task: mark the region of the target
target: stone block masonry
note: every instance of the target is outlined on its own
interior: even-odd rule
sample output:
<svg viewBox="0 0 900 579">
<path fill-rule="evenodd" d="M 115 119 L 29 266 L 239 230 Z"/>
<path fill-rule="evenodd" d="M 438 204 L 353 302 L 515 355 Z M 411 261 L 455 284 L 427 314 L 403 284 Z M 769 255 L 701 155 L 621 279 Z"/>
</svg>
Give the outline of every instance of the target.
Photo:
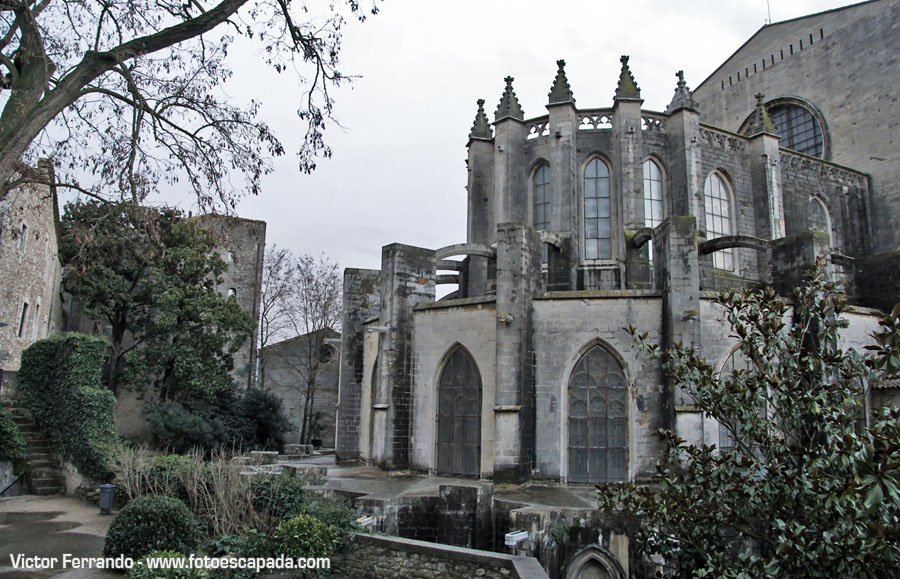
<svg viewBox="0 0 900 579">
<path fill-rule="evenodd" d="M 435 544 L 409 539 L 368 535 L 358 535 L 349 551 L 333 560 L 333 570 L 340 576 L 356 579 L 435 579 L 458 578 L 514 579 L 548 579 L 547 575 L 535 558 L 500 554 Z"/>
</svg>

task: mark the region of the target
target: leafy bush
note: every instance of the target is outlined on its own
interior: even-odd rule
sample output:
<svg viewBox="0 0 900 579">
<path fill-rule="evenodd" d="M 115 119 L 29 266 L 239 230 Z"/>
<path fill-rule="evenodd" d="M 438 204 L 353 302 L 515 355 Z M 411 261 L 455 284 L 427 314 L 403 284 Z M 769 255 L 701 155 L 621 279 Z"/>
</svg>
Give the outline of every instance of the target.
<svg viewBox="0 0 900 579">
<path fill-rule="evenodd" d="M 215 447 L 216 438 L 212 426 L 206 417 L 191 410 L 179 402 L 165 402 L 157 406 L 149 413 L 148 420 L 151 432 L 158 445 L 177 453 L 184 453 L 195 447 L 206 449 Z"/>
<path fill-rule="evenodd" d="M 112 392 L 101 387 L 101 370 L 108 349 L 105 340 L 77 334 L 65 334 L 36 342 L 23 351 L 19 376 L 19 388 L 23 402 L 31 411 L 37 423 L 54 441 L 57 447 L 78 469 L 82 474 L 98 481 L 108 480 L 111 475 L 110 464 L 111 456 L 118 443 L 114 419 L 116 401 Z"/>
<path fill-rule="evenodd" d="M 298 479 L 286 475 L 274 476 L 258 476 L 253 477 L 251 484 L 252 505 L 255 511 L 269 520 L 274 526 L 303 512 L 306 501 L 306 493 L 304 483 Z"/>
<path fill-rule="evenodd" d="M 5 461 L 16 462 L 24 459 L 26 452 L 26 442 L 17 425 L 3 407 L 0 407 L 0 461 Z"/>
<path fill-rule="evenodd" d="M 135 559 L 156 550 L 169 549 L 184 552 L 191 552 L 198 546 L 202 537 L 201 526 L 184 503 L 174 498 L 148 495 L 136 498 L 122 509 L 111 524 L 105 540 L 103 553 L 105 557 L 114 557 L 121 555 Z"/>
<path fill-rule="evenodd" d="M 283 449 L 284 434 L 290 429 L 290 425 L 281 408 L 281 401 L 275 395 L 257 390 L 249 390 L 243 393 L 233 388 L 208 398 L 194 398 L 162 403 L 151 412 L 148 418 L 154 438 L 159 445 L 183 454 L 195 446 L 207 450 L 219 448 L 233 449 L 254 448 Z"/>
<path fill-rule="evenodd" d="M 224 557 L 231 556 L 245 558 L 265 558 L 274 556 L 273 548 L 266 534 L 253 528 L 240 535 L 230 534 L 219 535 L 207 543 L 206 551 L 213 557 Z M 258 576 L 257 570 L 249 569 L 221 569 L 214 572 L 213 576 L 219 579 L 251 579 Z"/>
<path fill-rule="evenodd" d="M 340 543 L 340 537 L 338 531 L 333 527 L 309 515 L 301 514 L 278 525 L 273 534 L 273 542 L 278 553 L 292 558 L 329 557 L 334 554 Z"/>
<path fill-rule="evenodd" d="M 210 577 L 209 572 L 205 569 L 151 569 L 147 563 L 147 559 L 188 559 L 185 555 L 179 552 L 168 550 L 155 550 L 142 559 L 135 561 L 135 565 L 125 575 L 126 579 L 204 579 Z"/>
<path fill-rule="evenodd" d="M 359 528 L 356 522 L 357 515 L 347 502 L 336 500 L 329 501 L 315 500 L 304 504 L 303 513 L 331 526 L 338 532 L 339 538 L 338 550 L 342 550 L 348 547 Z"/>
<path fill-rule="evenodd" d="M 250 389 L 245 392 L 243 402 L 243 414 L 254 426 L 256 443 L 267 450 L 283 450 L 285 433 L 291 430 L 292 426 L 283 411 L 281 398 L 271 392 L 257 389 Z"/>
</svg>

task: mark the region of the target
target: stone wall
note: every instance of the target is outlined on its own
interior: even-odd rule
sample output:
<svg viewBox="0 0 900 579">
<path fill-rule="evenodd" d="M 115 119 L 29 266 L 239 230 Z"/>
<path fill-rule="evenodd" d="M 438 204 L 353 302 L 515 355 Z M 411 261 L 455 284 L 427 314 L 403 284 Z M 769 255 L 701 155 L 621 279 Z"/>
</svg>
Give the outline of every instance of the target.
<svg viewBox="0 0 900 579">
<path fill-rule="evenodd" d="M 437 400 L 437 388 L 443 363 L 456 345 L 463 348 L 472 356 L 482 379 L 481 476 L 490 476 L 493 472 L 494 449 L 493 444 L 495 386 L 496 324 L 495 304 L 493 298 L 469 298 L 460 300 L 441 301 L 419 306 L 414 313 L 416 332 L 413 426 L 412 468 L 429 471 L 436 467 L 435 459 Z"/>
<path fill-rule="evenodd" d="M 338 400 L 338 376 L 340 361 L 338 349 L 326 340 L 332 339 L 339 340 L 338 332 L 328 332 L 328 338 L 317 339 L 311 334 L 295 337 L 263 348 L 260 354 L 260 363 L 264 371 L 264 380 L 259 386 L 281 398 L 284 411 L 293 428 L 285 437 L 285 443 L 307 443 L 300 440 L 303 416 L 307 392 L 307 382 L 311 361 L 316 374 L 311 417 L 319 413 L 318 423 L 322 428 L 320 436 L 324 448 L 334 448 L 336 423 L 335 419 Z"/>
<path fill-rule="evenodd" d="M 46 186 L 30 184 L 11 190 L 0 201 L 0 324 L 0 370 L 16 371 L 19 367 L 21 352 L 33 342 L 58 332 L 62 325 L 62 304 L 60 296 L 61 266 L 58 255 L 56 228 L 58 219 L 55 192 Z M 53 172 L 48 164 L 42 164 L 41 169 L 46 172 Z"/>
<path fill-rule="evenodd" d="M 362 394 L 362 387 L 364 379 L 364 324 L 369 318 L 377 315 L 380 310 L 378 291 L 379 271 L 348 268 L 344 270 L 342 330 L 339 381 L 339 397 L 337 423 L 336 455 L 339 460 L 356 460 L 360 458 L 360 425 Z"/>
<path fill-rule="evenodd" d="M 900 17 L 900 3 L 895 0 L 877 0 L 765 26 L 742 46 L 694 91 L 704 121 L 736 132 L 754 110 L 756 93 L 763 92 L 767 101 L 783 97 L 796 99 L 821 116 L 826 144 L 826 159 L 872 174 L 874 187 L 872 214 L 875 230 L 875 251 L 894 250 L 900 238 L 897 225 L 900 211 L 900 150 L 897 141 L 895 79 L 884 71 L 896 68 L 896 59 L 900 49 L 900 35 L 896 33 Z"/>
<path fill-rule="evenodd" d="M 569 377 L 580 358 L 592 347 L 599 344 L 608 350 L 622 365 L 629 385 L 628 421 L 627 425 L 629 478 L 650 475 L 658 453 L 658 440 L 654 434 L 657 429 L 664 426 L 662 375 L 657 364 L 637 351 L 631 336 L 623 329 L 630 325 L 647 332 L 651 341 L 658 342 L 661 338 L 661 299 L 653 292 L 629 291 L 585 292 L 541 292 L 533 303 L 536 424 L 536 468 L 542 477 L 564 479 L 566 475 L 567 437 L 567 389 Z"/>
<path fill-rule="evenodd" d="M 544 579 L 548 577 L 536 559 L 441 545 L 408 539 L 368 535 L 358 535 L 348 553 L 333 559 L 333 569 L 342 576 L 355 579 L 436 579 L 457 578 L 516 579 Z"/>
<path fill-rule="evenodd" d="M 198 218 L 205 228 L 213 232 L 217 238 L 217 250 L 228 267 L 222 278 L 222 283 L 216 287 L 222 295 L 232 295 L 244 310 L 252 315 L 254 320 L 259 320 L 261 290 L 266 230 L 266 222 L 221 215 L 205 215 Z M 255 324 L 252 336 L 233 356 L 234 362 L 233 376 L 239 387 L 246 388 L 255 386 L 258 328 Z"/>
</svg>

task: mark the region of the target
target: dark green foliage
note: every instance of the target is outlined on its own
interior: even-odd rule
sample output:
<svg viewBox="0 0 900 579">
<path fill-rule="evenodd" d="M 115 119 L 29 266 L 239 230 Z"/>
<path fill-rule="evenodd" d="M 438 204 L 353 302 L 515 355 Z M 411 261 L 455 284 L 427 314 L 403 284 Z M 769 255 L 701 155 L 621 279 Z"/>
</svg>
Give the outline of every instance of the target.
<svg viewBox="0 0 900 579">
<path fill-rule="evenodd" d="M 206 549 L 210 556 L 217 557 L 228 556 L 246 558 L 265 558 L 277 556 L 266 534 L 254 529 L 250 529 L 241 535 L 227 534 L 216 537 L 208 542 Z M 258 572 L 251 569 L 221 569 L 213 572 L 212 576 L 221 579 L 251 579 L 258 576 Z"/>
<path fill-rule="evenodd" d="M 117 205 L 89 202 L 68 204 L 61 222 L 60 252 L 66 266 L 65 287 L 82 303 L 86 313 L 104 320 L 111 326 L 110 367 L 110 387 L 115 390 L 119 380 L 140 390 L 151 384 L 165 401 L 186 396 L 208 396 L 231 387 L 232 354 L 251 336 L 254 321 L 234 300 L 220 294 L 216 289 L 227 266 L 215 251 L 217 239 L 195 219 L 185 219 L 179 210 L 142 207 L 128 203 Z M 125 348 L 125 337 L 130 334 L 134 345 Z"/>
<path fill-rule="evenodd" d="M 183 453 L 194 447 L 210 450 L 216 448 L 235 449 L 254 448 L 279 449 L 283 447 L 283 438 L 290 425 L 282 411 L 280 400 L 273 395 L 255 390 L 249 390 L 242 394 L 232 387 L 209 398 L 195 398 L 187 400 L 162 403 L 151 411 L 148 418 L 154 438 L 159 446 Z"/>
<path fill-rule="evenodd" d="M 196 549 L 202 538 L 201 526 L 184 503 L 176 499 L 168 497 L 145 495 L 133 500 L 121 510 L 111 524 L 105 540 L 103 553 L 105 557 L 114 557 L 122 555 L 136 559 L 157 550 L 172 550 L 189 553 Z"/>
<path fill-rule="evenodd" d="M 284 436 L 292 427 L 284 412 L 281 398 L 271 392 L 257 389 L 250 389 L 245 392 L 243 403 L 243 414 L 255 427 L 255 441 L 264 448 L 271 450 L 282 450 L 284 446 Z"/>
<path fill-rule="evenodd" d="M 134 567 L 127 572 L 125 576 L 126 579 L 204 579 L 211 576 L 208 570 L 199 568 L 195 569 L 188 569 L 186 563 L 183 569 L 151 569 L 147 563 L 147 559 L 182 559 L 187 560 L 187 557 L 182 553 L 172 550 L 154 550 L 145 557 L 135 562 Z"/>
<path fill-rule="evenodd" d="M 217 438 L 209 421 L 205 416 L 194 412 L 181 403 L 177 402 L 164 402 L 151 410 L 148 416 L 148 420 L 154 439 L 159 447 L 178 453 L 188 452 L 192 448 L 197 447 L 207 449 L 216 447 Z"/>
<path fill-rule="evenodd" d="M 643 350 L 660 358 L 675 384 L 691 395 L 700 412 L 717 420 L 734 437 L 734 450 L 688 443 L 669 431 L 660 431 L 663 447 L 655 485 L 597 485 L 600 509 L 630 525 L 635 551 L 665 562 L 665 577 L 897 577 L 900 564 L 900 410 L 878 410 L 867 428 L 859 424 L 867 389 L 886 379 L 896 379 L 900 364 L 900 309 L 884 320 L 875 338 L 874 355 L 865 355 L 846 347 L 840 336 L 846 305 L 820 264 L 809 284 L 796 290 L 790 304 L 769 290 L 725 293 L 718 301 L 748 367 L 721 375 L 693 349 L 677 346 L 667 352 L 633 332 Z"/>
<path fill-rule="evenodd" d="M 251 482 L 252 502 L 255 511 L 268 517 L 274 525 L 297 515 L 303 512 L 307 496 L 304 483 L 296 478 L 285 475 L 278 476 L 254 476 Z"/>
<path fill-rule="evenodd" d="M 115 398 L 111 391 L 100 386 L 102 364 L 106 354 L 107 344 L 104 340 L 76 334 L 67 334 L 35 342 L 23 352 L 19 374 L 19 388 L 23 402 L 31 411 L 37 423 L 54 441 L 58 450 L 77 467 L 82 474 L 98 481 L 105 481 L 111 476 L 110 459 L 118 440 L 114 420 Z"/>
<path fill-rule="evenodd" d="M 315 518 L 331 526 L 338 532 L 339 541 L 335 549 L 342 550 L 348 547 L 352 542 L 353 538 L 360 528 L 356 522 L 357 515 L 347 502 L 336 500 L 331 501 L 313 500 L 306 503 L 302 512 Z"/>
<path fill-rule="evenodd" d="M 0 405 L 0 461 L 16 462 L 24 459 L 26 452 L 26 442 L 21 433 L 18 426 L 4 408 Z"/>
<path fill-rule="evenodd" d="M 340 541 L 338 531 L 333 527 L 309 515 L 301 514 L 279 524 L 273 534 L 273 542 L 278 553 L 292 558 L 329 557 L 335 553 Z"/>
</svg>

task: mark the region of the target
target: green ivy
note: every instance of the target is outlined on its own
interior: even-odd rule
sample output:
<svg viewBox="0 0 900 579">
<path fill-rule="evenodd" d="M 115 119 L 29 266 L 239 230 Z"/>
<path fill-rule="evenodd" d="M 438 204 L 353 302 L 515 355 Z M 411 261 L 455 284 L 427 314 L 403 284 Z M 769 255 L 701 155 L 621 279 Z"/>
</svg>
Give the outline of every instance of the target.
<svg viewBox="0 0 900 579">
<path fill-rule="evenodd" d="M 26 454 L 26 442 L 21 433 L 18 426 L 4 408 L 0 407 L 0 461 L 16 462 L 24 459 Z"/>
<path fill-rule="evenodd" d="M 23 352 L 19 374 L 19 388 L 23 402 L 31 411 L 37 423 L 54 442 L 58 450 L 84 475 L 98 481 L 107 481 L 111 477 L 110 457 L 118 442 L 114 418 L 116 401 L 112 392 L 101 387 L 101 369 L 107 353 L 108 346 L 105 340 L 77 334 L 65 334 L 36 342 Z"/>
</svg>

